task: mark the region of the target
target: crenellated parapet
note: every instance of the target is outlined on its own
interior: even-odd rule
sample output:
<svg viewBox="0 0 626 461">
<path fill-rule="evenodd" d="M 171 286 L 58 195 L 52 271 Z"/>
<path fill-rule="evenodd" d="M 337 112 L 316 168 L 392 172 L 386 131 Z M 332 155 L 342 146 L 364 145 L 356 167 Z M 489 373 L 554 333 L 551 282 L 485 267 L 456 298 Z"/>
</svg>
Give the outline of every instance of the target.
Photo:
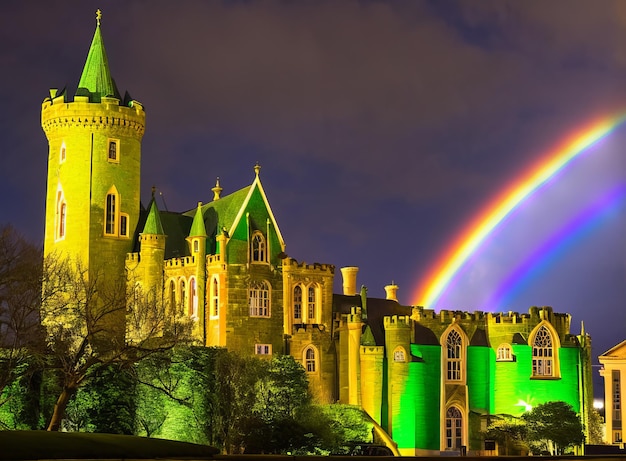
<svg viewBox="0 0 626 461">
<path fill-rule="evenodd" d="M 183 267 L 197 264 L 194 256 L 184 256 L 186 257 L 172 258 L 164 261 L 165 267 L 169 268 Z"/>
<path fill-rule="evenodd" d="M 385 330 L 397 329 L 402 328 L 411 328 L 411 317 L 407 315 L 408 316 L 402 315 L 395 315 L 393 316 L 385 316 L 383 321 Z"/>
<path fill-rule="evenodd" d="M 145 128 L 145 113 L 142 104 L 136 101 L 130 101 L 128 106 L 120 105 L 120 99 L 103 96 L 101 103 L 90 103 L 88 96 L 76 96 L 73 102 L 66 102 L 64 95 L 54 97 L 56 90 L 51 90 L 51 98 L 46 98 L 42 104 L 41 120 L 43 130 L 50 139 L 59 133 L 64 133 L 70 129 L 74 131 L 82 129 L 89 132 L 98 131 L 105 131 L 113 135 L 130 136 L 142 138 Z"/>
<path fill-rule="evenodd" d="M 334 274 L 335 266 L 331 264 L 324 264 L 318 263 L 308 264 L 305 262 L 299 262 L 292 258 L 285 258 L 282 263 L 283 271 L 288 270 L 286 271 L 297 269 L 309 271 L 315 271 L 326 272 L 330 274 Z"/>
</svg>

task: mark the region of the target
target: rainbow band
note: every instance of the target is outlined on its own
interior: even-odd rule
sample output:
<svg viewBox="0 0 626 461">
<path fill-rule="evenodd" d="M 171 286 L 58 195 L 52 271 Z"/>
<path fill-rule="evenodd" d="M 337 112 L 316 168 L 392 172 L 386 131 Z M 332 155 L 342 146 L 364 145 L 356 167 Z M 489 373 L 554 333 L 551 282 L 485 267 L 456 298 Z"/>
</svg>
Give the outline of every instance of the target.
<svg viewBox="0 0 626 461">
<path fill-rule="evenodd" d="M 567 166 L 569 162 L 610 133 L 613 129 L 623 122 L 626 115 L 622 113 L 619 117 L 612 117 L 593 124 L 562 144 L 537 165 L 532 168 L 524 176 L 489 205 L 479 216 L 455 241 L 448 251 L 442 256 L 421 285 L 415 291 L 413 297 L 415 305 L 419 305 L 429 308 L 435 308 L 438 299 L 465 263 L 480 247 L 485 240 L 509 214 L 538 189 Z"/>
<path fill-rule="evenodd" d="M 514 269 L 510 272 L 498 289 L 494 292 L 486 304 L 487 310 L 503 310 L 505 304 L 532 281 L 538 278 L 556 260 L 577 242 L 599 227 L 603 220 L 618 211 L 626 195 L 626 185 L 621 184 L 609 191 L 589 206 L 584 209 L 550 236 Z"/>
</svg>

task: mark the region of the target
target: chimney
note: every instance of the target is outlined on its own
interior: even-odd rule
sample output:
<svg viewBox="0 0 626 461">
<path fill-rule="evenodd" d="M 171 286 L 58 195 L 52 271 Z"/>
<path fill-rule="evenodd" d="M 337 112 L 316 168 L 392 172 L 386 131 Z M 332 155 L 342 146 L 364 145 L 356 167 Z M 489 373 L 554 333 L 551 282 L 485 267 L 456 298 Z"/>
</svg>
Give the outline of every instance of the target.
<svg viewBox="0 0 626 461">
<path fill-rule="evenodd" d="M 356 285 L 357 275 L 359 268 L 353 266 L 351 267 L 345 267 L 341 268 L 341 271 L 343 279 L 343 294 L 352 296 L 357 294 Z"/>
<path fill-rule="evenodd" d="M 397 291 L 399 287 L 392 281 L 393 282 L 389 285 L 384 286 L 386 293 L 386 299 L 389 300 L 393 300 L 397 302 Z"/>
</svg>

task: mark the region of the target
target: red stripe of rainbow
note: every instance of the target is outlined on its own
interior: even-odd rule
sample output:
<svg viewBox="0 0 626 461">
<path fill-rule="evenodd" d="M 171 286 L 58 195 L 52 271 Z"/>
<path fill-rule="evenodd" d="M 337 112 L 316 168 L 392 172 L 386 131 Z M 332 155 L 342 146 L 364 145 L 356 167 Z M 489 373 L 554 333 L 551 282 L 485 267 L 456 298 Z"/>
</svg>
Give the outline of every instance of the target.
<svg viewBox="0 0 626 461">
<path fill-rule="evenodd" d="M 622 113 L 620 116 L 603 119 L 595 122 L 568 139 L 532 168 L 484 209 L 456 239 L 446 252 L 442 255 L 422 283 L 416 289 L 413 295 L 414 305 L 419 305 L 434 309 L 439 298 L 464 264 L 480 247 L 487 238 L 508 215 L 539 188 L 562 170 L 571 161 L 594 144 L 606 136 L 626 119 L 626 114 Z"/>
</svg>

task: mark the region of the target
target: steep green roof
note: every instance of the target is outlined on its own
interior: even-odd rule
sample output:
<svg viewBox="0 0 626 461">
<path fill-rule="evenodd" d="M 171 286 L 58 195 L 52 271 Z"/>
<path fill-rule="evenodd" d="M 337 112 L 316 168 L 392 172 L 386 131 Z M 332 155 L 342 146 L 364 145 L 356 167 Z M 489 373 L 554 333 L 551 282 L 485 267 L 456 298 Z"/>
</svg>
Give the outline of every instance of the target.
<svg viewBox="0 0 626 461">
<path fill-rule="evenodd" d="M 97 17 L 97 24 L 95 32 L 81 76 L 76 94 L 76 96 L 89 96 L 91 102 L 100 102 L 102 97 L 115 97 L 121 99 L 114 81 L 111 76 L 107 57 L 102 38 L 100 26 L 100 13 L 98 10 Z"/>
<path fill-rule="evenodd" d="M 189 237 L 205 237 L 207 236 L 202 209 L 202 204 L 203 203 L 199 202 L 195 213 L 190 232 L 189 233 Z"/>
<path fill-rule="evenodd" d="M 205 230 L 213 235 L 224 228 L 230 230 L 252 186 L 248 186 L 226 196 L 202 206 L 202 213 L 204 218 Z M 196 210 L 191 210 L 183 214 L 187 216 L 191 216 L 196 214 Z"/>
<path fill-rule="evenodd" d="M 150 207 L 146 221 L 143 231 L 143 235 L 144 234 L 165 235 L 163 229 L 158 208 L 156 202 L 153 197 Z"/>
</svg>

